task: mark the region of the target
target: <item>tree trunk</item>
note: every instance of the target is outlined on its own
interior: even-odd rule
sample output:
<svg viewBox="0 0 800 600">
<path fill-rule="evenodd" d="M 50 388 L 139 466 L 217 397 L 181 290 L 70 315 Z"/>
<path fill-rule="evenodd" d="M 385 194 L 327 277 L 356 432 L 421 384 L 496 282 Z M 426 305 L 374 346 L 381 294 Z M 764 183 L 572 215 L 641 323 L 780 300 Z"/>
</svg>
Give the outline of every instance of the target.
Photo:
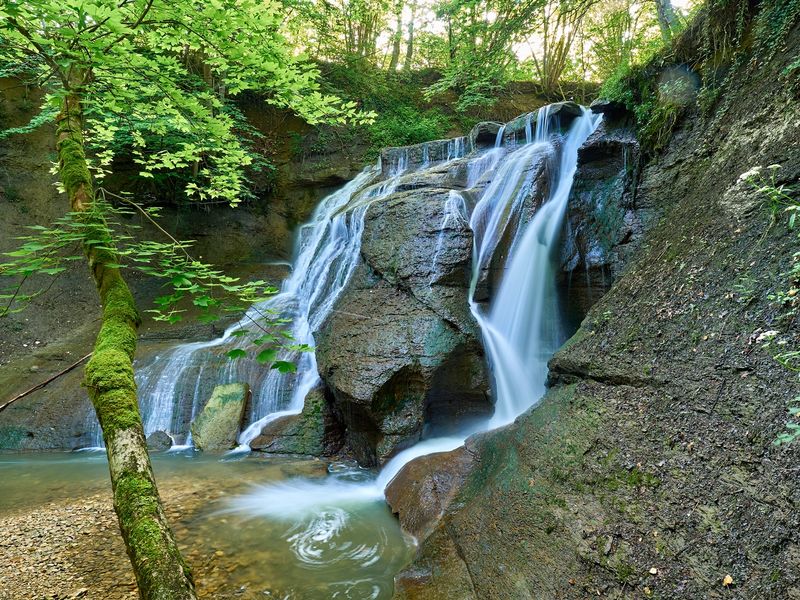
<svg viewBox="0 0 800 600">
<path fill-rule="evenodd" d="M 142 600 L 196 600 L 191 572 L 183 560 L 167 521 L 154 479 L 138 408 L 132 361 L 136 346 L 139 317 L 131 294 L 117 267 L 112 236 L 101 213 L 97 209 L 92 183 L 84 151 L 82 109 L 79 97 L 74 90 L 64 99 L 57 123 L 57 145 L 62 183 L 68 195 L 72 211 L 81 214 L 86 231 L 84 250 L 99 293 L 102 310 L 102 322 L 92 357 L 85 370 L 85 382 L 101 426 L 107 451 L 113 494 L 113 503 L 126 547 L 136 578 Z M 88 240 L 102 240 L 98 244 Z"/>
<path fill-rule="evenodd" d="M 454 61 L 456 54 L 456 50 L 454 40 L 453 30 L 452 23 L 452 18 L 448 13 L 447 20 L 448 49 L 448 53 L 450 64 Z"/>
<path fill-rule="evenodd" d="M 656 7 L 657 18 L 662 37 L 665 43 L 669 42 L 678 24 L 678 19 L 670 0 L 654 0 Z"/>
<path fill-rule="evenodd" d="M 411 15 L 408 27 L 408 36 L 403 70 L 409 71 L 411 69 L 414 47 L 414 23 L 416 11 L 416 1 L 411 4 Z"/>
<path fill-rule="evenodd" d="M 401 46 L 402 34 L 402 9 L 403 5 L 399 4 L 396 13 L 396 30 L 394 34 L 392 52 L 389 68 L 389 72 L 395 72 L 398 66 Z"/>
</svg>

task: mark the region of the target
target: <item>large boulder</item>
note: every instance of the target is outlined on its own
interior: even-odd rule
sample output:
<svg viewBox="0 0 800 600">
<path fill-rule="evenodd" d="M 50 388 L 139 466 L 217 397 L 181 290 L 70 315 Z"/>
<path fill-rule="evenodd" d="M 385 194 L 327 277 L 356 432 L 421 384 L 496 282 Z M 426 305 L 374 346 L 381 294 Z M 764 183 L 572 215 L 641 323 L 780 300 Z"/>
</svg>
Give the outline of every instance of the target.
<svg viewBox="0 0 800 600">
<path fill-rule="evenodd" d="M 191 424 L 192 441 L 195 447 L 201 450 L 218 451 L 228 450 L 234 447 L 241 424 L 245 408 L 251 394 L 249 384 L 233 383 L 216 386 L 210 398 L 202 411 Z"/>
<path fill-rule="evenodd" d="M 619 101 L 600 98 L 593 100 L 590 106 L 591 111 L 596 114 L 602 114 L 608 118 L 614 120 L 622 116 L 626 115 L 628 111 L 625 105 Z"/>
<path fill-rule="evenodd" d="M 493 122 L 480 122 L 474 126 L 467 137 L 469 148 L 473 150 L 487 148 L 491 148 L 495 146 L 497 141 L 497 136 L 499 132 L 503 127 L 503 123 Z"/>
<path fill-rule="evenodd" d="M 299 414 L 280 417 L 265 425 L 261 432 L 250 444 L 252 450 L 272 454 L 297 454 L 315 456 L 329 456 L 336 453 L 341 447 L 341 431 L 331 412 L 331 408 L 326 399 L 322 387 L 311 391 L 306 397 L 303 410 Z"/>
<path fill-rule="evenodd" d="M 474 456 L 463 446 L 450 452 L 438 453 L 419 458 L 406 465 L 390 483 L 385 491 L 387 501 L 393 513 L 397 514 L 403 529 L 420 540 L 426 539 L 434 529 L 460 490 L 474 464 Z"/>
<path fill-rule="evenodd" d="M 153 451 L 165 451 L 170 449 L 173 444 L 173 439 L 166 431 L 158 430 L 147 436 L 147 449 Z"/>
<path fill-rule="evenodd" d="M 448 189 L 431 187 L 400 192 L 372 205 L 366 214 L 361 254 L 362 258 L 329 320 L 316 337 L 318 364 L 321 376 L 332 393 L 337 414 L 346 427 L 346 442 L 361 464 L 374 465 L 386 460 L 394 452 L 419 440 L 424 431 L 434 433 L 492 410 L 478 329 L 467 306 L 472 238 L 465 216 Z"/>
</svg>

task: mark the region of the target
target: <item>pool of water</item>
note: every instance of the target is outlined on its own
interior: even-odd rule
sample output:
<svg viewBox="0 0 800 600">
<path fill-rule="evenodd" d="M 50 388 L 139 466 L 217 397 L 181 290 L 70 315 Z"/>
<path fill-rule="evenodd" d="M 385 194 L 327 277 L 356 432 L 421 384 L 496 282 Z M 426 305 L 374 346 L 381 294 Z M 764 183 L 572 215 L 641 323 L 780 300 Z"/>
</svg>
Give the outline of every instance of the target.
<svg viewBox="0 0 800 600">
<path fill-rule="evenodd" d="M 414 552 L 413 539 L 403 533 L 384 502 L 378 499 L 349 503 L 322 503 L 312 512 L 269 516 L 256 511 L 232 511 L 237 499 L 252 492 L 257 486 L 291 480 L 337 477 L 369 479 L 372 475 L 352 465 L 332 464 L 314 460 L 214 456 L 191 451 L 154 455 L 154 468 L 163 498 L 180 504 L 180 517 L 172 524 L 191 565 L 198 549 L 209 550 L 221 559 L 218 576 L 204 576 L 204 587 L 211 597 L 306 599 L 384 599 L 392 596 L 394 575 L 408 563 Z M 64 501 L 80 501 L 81 496 L 110 493 L 106 457 L 101 451 L 45 454 L 0 454 L 0 516 Z"/>
</svg>

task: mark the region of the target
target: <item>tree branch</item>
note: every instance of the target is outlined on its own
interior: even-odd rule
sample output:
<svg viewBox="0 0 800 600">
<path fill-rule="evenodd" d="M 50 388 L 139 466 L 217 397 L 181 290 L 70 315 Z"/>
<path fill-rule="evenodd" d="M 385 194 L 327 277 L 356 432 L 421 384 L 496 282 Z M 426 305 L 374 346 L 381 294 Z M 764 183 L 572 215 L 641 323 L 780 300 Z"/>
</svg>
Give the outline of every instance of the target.
<svg viewBox="0 0 800 600">
<path fill-rule="evenodd" d="M 12 398 L 0 406 L 0 413 L 13 403 L 44 387 L 56 379 L 71 371 L 88 359 L 93 353 L 89 353 L 77 361 L 61 371 L 53 375 L 44 381 L 36 385 Z"/>
</svg>

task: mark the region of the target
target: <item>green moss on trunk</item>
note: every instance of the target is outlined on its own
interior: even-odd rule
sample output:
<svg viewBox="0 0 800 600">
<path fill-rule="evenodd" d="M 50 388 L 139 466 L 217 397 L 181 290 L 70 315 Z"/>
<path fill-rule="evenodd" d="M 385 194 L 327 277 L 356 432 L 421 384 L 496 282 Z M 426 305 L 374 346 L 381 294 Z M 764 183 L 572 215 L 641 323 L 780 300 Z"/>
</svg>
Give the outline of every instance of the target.
<svg viewBox="0 0 800 600">
<path fill-rule="evenodd" d="M 86 239 L 103 239 L 102 250 L 95 244 L 85 243 L 84 248 L 98 291 L 102 308 L 102 324 L 97 337 L 93 355 L 85 369 L 85 381 L 102 429 L 107 451 L 116 512 L 127 551 L 135 573 L 141 597 L 145 600 L 192 600 L 196 599 L 191 573 L 181 556 L 165 515 L 153 475 L 138 407 L 133 365 L 139 318 L 132 295 L 116 264 L 112 235 L 94 202 L 94 193 L 83 144 L 80 98 L 73 94 L 66 97 L 58 119 L 57 138 L 61 179 L 73 210 L 83 216 Z"/>
</svg>

